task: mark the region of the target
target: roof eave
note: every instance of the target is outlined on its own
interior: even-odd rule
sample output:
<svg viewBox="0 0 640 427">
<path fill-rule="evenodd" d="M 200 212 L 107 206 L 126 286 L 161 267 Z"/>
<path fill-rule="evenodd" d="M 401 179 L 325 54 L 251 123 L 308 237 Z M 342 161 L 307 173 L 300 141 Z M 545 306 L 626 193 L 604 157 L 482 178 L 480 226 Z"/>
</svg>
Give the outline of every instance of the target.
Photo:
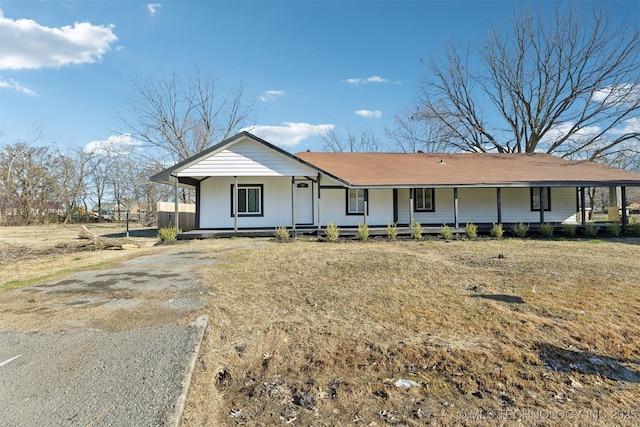
<svg viewBox="0 0 640 427">
<path fill-rule="evenodd" d="M 611 186 L 640 187 L 640 181 L 626 180 L 607 181 L 603 180 L 595 181 L 538 181 L 516 182 L 498 182 L 476 183 L 418 183 L 408 184 L 404 183 L 400 184 L 345 184 L 350 188 L 366 188 L 371 189 L 378 188 L 382 189 L 421 188 L 484 188 L 488 187 L 493 188 L 517 188 L 540 187 L 606 187 Z"/>
</svg>

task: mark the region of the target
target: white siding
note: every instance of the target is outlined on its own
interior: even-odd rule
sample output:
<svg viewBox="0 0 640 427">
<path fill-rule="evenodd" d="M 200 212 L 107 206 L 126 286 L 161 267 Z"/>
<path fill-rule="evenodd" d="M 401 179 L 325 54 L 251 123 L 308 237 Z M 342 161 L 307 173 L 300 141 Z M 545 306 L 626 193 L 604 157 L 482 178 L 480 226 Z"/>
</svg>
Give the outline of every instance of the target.
<svg viewBox="0 0 640 427">
<path fill-rule="evenodd" d="M 497 223 L 497 188 L 458 188 L 459 225 L 463 226 L 467 223 Z M 531 223 L 539 222 L 539 211 L 531 211 L 530 202 L 530 188 L 501 188 L 502 223 L 514 223 L 518 222 Z M 575 188 L 569 187 L 554 188 L 551 191 L 551 211 L 545 211 L 545 222 L 568 222 L 575 220 L 576 210 L 576 203 Z M 422 224 L 429 224 L 436 225 L 454 222 L 454 212 L 453 189 L 435 189 L 435 212 L 414 212 L 414 219 Z M 409 224 L 409 189 L 398 189 L 398 208 L 399 224 Z"/>
<path fill-rule="evenodd" d="M 263 177 L 259 178 L 245 177 L 238 177 L 238 184 L 263 184 L 263 217 L 238 217 L 238 228 L 270 228 L 282 225 L 291 226 L 292 217 L 291 202 L 291 179 L 287 177 Z M 231 214 L 231 189 L 234 182 L 233 177 L 214 177 L 205 180 L 201 183 L 200 210 L 200 228 L 234 228 L 234 218 Z"/>
<path fill-rule="evenodd" d="M 323 227 L 331 221 L 340 226 L 356 226 L 360 223 L 364 223 L 364 215 L 346 215 L 346 189 L 342 188 L 323 188 L 321 191 L 321 217 L 320 222 Z M 368 210 L 369 214 L 366 221 L 368 225 L 385 225 L 389 222 L 393 222 L 393 189 L 370 189 L 368 192 Z"/>
<path fill-rule="evenodd" d="M 530 198 L 530 188 L 504 188 L 501 190 L 502 210 L 502 221 L 505 223 L 514 223 L 518 222 L 531 223 L 538 223 L 540 219 L 540 215 L 539 211 L 531 211 Z M 553 187 L 551 190 L 551 211 L 544 211 L 544 218 L 545 222 L 569 222 L 576 217 L 576 195 L 575 188 L 571 187 Z"/>
<path fill-rule="evenodd" d="M 196 163 L 179 172 L 179 176 L 201 177 L 212 176 L 216 177 L 227 176 L 317 176 L 317 171 L 282 154 L 274 151 L 251 140 L 243 140 Z"/>
<path fill-rule="evenodd" d="M 434 189 L 435 212 L 413 212 L 414 220 L 424 224 L 440 225 L 446 223 L 454 223 L 453 196 L 453 189 L 445 188 L 438 188 Z M 398 189 L 398 218 L 400 224 L 409 224 L 410 220 L 410 193 L 409 189 Z"/>
<path fill-rule="evenodd" d="M 280 225 L 291 226 L 291 177 L 238 177 L 238 184 L 263 184 L 263 217 L 238 217 L 238 228 L 273 228 Z M 231 188 L 234 181 L 232 177 L 211 177 L 201 182 L 200 228 L 234 228 L 234 218 L 231 214 Z M 497 223 L 497 197 L 495 188 L 458 188 L 459 208 L 459 225 L 463 227 L 465 223 Z M 502 223 L 539 223 L 539 212 L 530 210 L 530 188 L 503 188 L 501 191 Z M 364 221 L 363 215 L 346 215 L 346 188 L 322 188 L 321 193 L 321 212 L 320 225 L 326 226 L 331 220 L 340 226 L 356 226 Z M 435 212 L 414 212 L 414 219 L 425 225 L 439 225 L 454 222 L 454 213 L 453 188 L 440 188 L 435 190 Z M 368 194 L 369 215 L 366 222 L 370 225 L 382 226 L 393 220 L 393 189 L 369 189 Z M 575 219 L 575 188 L 551 188 L 551 211 L 545 211 L 545 222 L 566 222 Z M 409 189 L 398 189 L 398 212 L 400 224 L 409 224 Z M 318 221 L 315 215 L 315 190 L 314 193 L 314 225 Z"/>
<path fill-rule="evenodd" d="M 467 223 L 497 223 L 497 188 L 458 188 L 459 212 L 459 223 L 462 227 Z"/>
</svg>

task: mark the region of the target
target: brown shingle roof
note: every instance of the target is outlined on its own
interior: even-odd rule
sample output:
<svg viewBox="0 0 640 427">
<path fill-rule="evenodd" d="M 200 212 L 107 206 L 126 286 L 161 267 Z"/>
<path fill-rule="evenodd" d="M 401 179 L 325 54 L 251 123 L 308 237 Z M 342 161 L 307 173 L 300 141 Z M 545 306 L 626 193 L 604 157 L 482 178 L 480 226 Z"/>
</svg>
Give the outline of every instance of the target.
<svg viewBox="0 0 640 427">
<path fill-rule="evenodd" d="M 295 155 L 301 159 L 355 186 L 537 186 L 554 186 L 569 185 L 574 186 L 617 185 L 640 186 L 640 174 L 627 171 L 588 161 L 571 161 L 544 154 L 504 154 L 470 153 L 439 154 L 423 153 L 345 153 L 303 152 Z"/>
</svg>

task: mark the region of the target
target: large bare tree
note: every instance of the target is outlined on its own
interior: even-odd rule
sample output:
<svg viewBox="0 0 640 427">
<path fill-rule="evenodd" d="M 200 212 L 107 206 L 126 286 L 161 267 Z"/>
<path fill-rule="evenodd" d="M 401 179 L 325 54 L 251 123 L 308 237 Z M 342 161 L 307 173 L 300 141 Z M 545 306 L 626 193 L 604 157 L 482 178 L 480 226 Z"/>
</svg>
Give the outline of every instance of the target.
<svg viewBox="0 0 640 427">
<path fill-rule="evenodd" d="M 196 65 L 194 73 L 184 78 L 175 72 L 167 78 L 150 78 L 144 81 L 135 81 L 137 96 L 131 103 L 131 116 L 119 114 L 126 133 L 155 149 L 156 158 L 177 162 L 196 154 L 208 147 L 229 137 L 244 125 L 253 108 L 253 100 L 246 102 L 244 94 L 245 85 L 241 84 L 234 90 L 227 94 L 220 92 L 215 79 L 202 73 Z"/>
<path fill-rule="evenodd" d="M 454 150 L 450 143 L 447 130 L 437 118 L 429 116 L 428 112 L 423 109 L 405 109 L 402 114 L 395 117 L 395 128 L 391 129 L 385 128 L 385 134 L 390 140 L 394 142 L 394 150 L 405 153 L 428 152 L 445 152 Z"/>
<path fill-rule="evenodd" d="M 640 31 L 634 22 L 615 22 L 605 5 L 589 8 L 578 2 L 572 4 L 557 2 L 554 7 L 534 12 L 527 8 L 515 13 L 510 27 L 504 30 L 494 27 L 488 38 L 475 49 L 460 47 L 454 42 L 448 43 L 444 60 L 430 59 L 418 90 L 420 107 L 425 117 L 434 117 L 442 123 L 450 145 L 457 150 L 483 152 L 546 152 L 565 157 L 584 157 L 598 159 L 615 151 L 622 143 L 636 148 L 640 142 Z"/>
</svg>

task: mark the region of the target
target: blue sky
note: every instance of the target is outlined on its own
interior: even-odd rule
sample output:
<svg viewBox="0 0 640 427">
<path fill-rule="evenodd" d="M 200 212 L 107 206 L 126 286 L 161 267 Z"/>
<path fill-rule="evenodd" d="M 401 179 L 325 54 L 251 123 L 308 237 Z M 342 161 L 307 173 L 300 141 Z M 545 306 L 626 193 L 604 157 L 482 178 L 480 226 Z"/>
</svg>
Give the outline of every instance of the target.
<svg viewBox="0 0 640 427">
<path fill-rule="evenodd" d="M 319 133 L 333 128 L 338 134 L 348 127 L 356 134 L 368 130 L 384 141 L 384 129 L 394 127 L 394 117 L 414 104 L 415 89 L 424 70 L 421 60 L 442 55 L 445 42 L 452 38 L 463 44 L 480 42 L 488 33 L 492 24 L 506 27 L 518 1 L 408 1 L 323 1 L 319 0 L 263 1 L 176 0 L 151 2 L 127 0 L 67 0 L 63 1 L 0 0 L 0 144 L 30 139 L 36 127 L 43 127 L 42 144 L 76 147 L 122 139 L 123 124 L 117 119 L 117 111 L 126 115 L 135 96 L 133 81 L 166 77 L 174 71 L 185 77 L 198 65 L 202 71 L 215 76 L 222 93 L 244 82 L 247 95 L 256 99 L 251 122 L 267 140 L 292 152 L 323 149 Z M 640 0 L 616 0 L 617 12 L 637 20 L 640 15 Z M 537 5 L 552 7 L 551 1 L 538 1 Z"/>
</svg>

